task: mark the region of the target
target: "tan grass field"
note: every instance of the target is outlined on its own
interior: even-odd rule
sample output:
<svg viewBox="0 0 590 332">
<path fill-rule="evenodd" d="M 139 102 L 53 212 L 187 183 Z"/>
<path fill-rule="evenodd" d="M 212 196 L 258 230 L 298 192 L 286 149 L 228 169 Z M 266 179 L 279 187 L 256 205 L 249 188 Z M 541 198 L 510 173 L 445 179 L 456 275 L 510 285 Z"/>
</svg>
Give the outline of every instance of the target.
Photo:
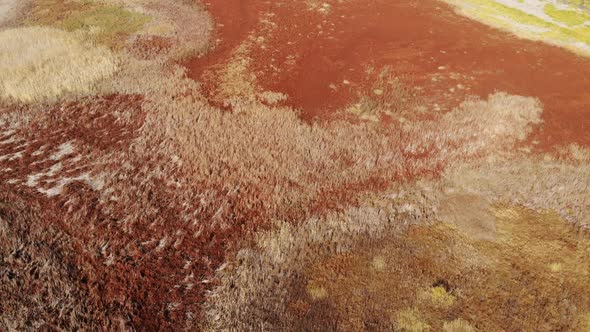
<svg viewBox="0 0 590 332">
<path fill-rule="evenodd" d="M 0 43 L 4 46 L 0 51 L 0 56 L 3 60 L 0 64 L 0 73 L 2 77 L 0 89 L 0 95 L 3 99 L 24 102 L 36 102 L 55 99 L 69 94 L 79 94 L 84 95 L 93 92 L 97 82 L 111 77 L 117 68 L 117 61 L 115 56 L 108 50 L 102 47 L 86 44 L 75 35 L 54 28 L 28 27 L 0 31 Z"/>
</svg>

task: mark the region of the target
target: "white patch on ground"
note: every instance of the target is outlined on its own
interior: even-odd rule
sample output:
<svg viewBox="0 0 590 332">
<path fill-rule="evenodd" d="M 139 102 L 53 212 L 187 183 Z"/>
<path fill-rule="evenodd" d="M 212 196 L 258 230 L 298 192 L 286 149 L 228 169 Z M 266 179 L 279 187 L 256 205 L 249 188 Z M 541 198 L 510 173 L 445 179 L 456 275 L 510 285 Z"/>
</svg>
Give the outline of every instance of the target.
<svg viewBox="0 0 590 332">
<path fill-rule="evenodd" d="M 168 236 L 164 236 L 159 242 L 158 246 L 155 249 L 155 251 L 159 252 L 160 251 L 167 245 L 168 241 Z"/>
<path fill-rule="evenodd" d="M 15 130 L 9 129 L 1 132 L 0 131 L 0 136 L 4 137 L 13 135 L 15 132 Z"/>
<path fill-rule="evenodd" d="M 52 155 L 50 157 L 51 160 L 59 160 L 63 158 L 65 156 L 74 152 L 74 147 L 72 143 L 72 141 L 67 141 L 69 142 L 63 143 L 58 147 L 58 151 L 56 152 Z"/>
<path fill-rule="evenodd" d="M 39 192 L 51 197 L 60 194 L 65 186 L 76 181 L 81 181 L 85 183 L 95 190 L 101 190 L 104 186 L 104 179 L 100 176 L 91 176 L 88 172 L 72 177 L 59 177 L 55 179 L 64 168 L 63 162 L 57 162 L 48 169 L 48 170 L 32 174 L 29 174 L 25 183 L 26 186 L 36 188 Z M 51 160 L 56 161 L 62 160 L 66 156 L 72 154 L 75 150 L 74 141 L 69 141 L 59 145 L 54 153 L 49 156 L 45 161 Z M 48 190 L 39 185 L 39 181 L 44 178 L 51 178 L 48 182 L 52 185 Z M 47 151 L 46 146 L 41 146 L 38 150 L 33 153 L 36 155 L 40 155 Z M 81 159 L 80 155 L 75 157 L 68 159 L 69 163 L 75 163 Z"/>
<path fill-rule="evenodd" d="M 7 161 L 12 161 L 16 159 L 22 158 L 23 154 L 23 151 L 19 151 L 19 152 L 14 153 L 0 156 L 0 161 L 9 160 Z"/>
<path fill-rule="evenodd" d="M 18 6 L 20 0 L 0 0 L 0 24 L 4 23 L 10 19 L 16 14 L 17 10 L 17 4 Z"/>
<path fill-rule="evenodd" d="M 258 94 L 258 98 L 263 102 L 265 102 L 271 105 L 273 105 L 288 99 L 288 95 L 278 92 L 270 91 L 266 91 Z"/>
<path fill-rule="evenodd" d="M 92 189 L 97 190 L 101 190 L 104 184 L 102 180 L 95 178 L 91 177 L 89 173 L 85 173 L 75 177 L 69 177 L 61 178 L 54 187 L 48 189 L 38 188 L 38 191 L 45 194 L 50 197 L 55 196 L 61 193 L 64 186 L 71 183 L 76 181 L 80 181 L 84 182 L 89 185 Z"/>
<path fill-rule="evenodd" d="M 40 147 L 39 148 L 30 155 L 34 156 L 38 156 L 43 154 L 44 153 L 47 146 L 48 145 L 44 145 Z"/>
<path fill-rule="evenodd" d="M 13 135 L 11 136 L 7 135 L 4 137 L 8 136 L 8 138 L 0 140 L 0 145 L 6 145 L 17 142 L 17 138 Z"/>
<path fill-rule="evenodd" d="M 32 174 L 30 174 L 27 178 L 27 180 L 26 185 L 30 187 L 36 187 L 40 178 L 44 176 L 53 176 L 59 171 L 63 168 L 61 163 L 55 163 L 47 172 L 43 172 Z"/>
</svg>

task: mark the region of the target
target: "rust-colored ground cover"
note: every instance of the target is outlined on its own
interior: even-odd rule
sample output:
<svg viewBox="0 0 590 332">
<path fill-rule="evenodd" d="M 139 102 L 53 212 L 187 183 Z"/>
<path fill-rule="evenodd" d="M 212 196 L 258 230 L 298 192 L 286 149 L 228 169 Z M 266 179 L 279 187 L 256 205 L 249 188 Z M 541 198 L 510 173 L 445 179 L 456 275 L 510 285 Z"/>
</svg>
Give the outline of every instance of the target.
<svg viewBox="0 0 590 332">
<path fill-rule="evenodd" d="M 421 88 L 421 94 L 444 110 L 454 107 L 469 94 L 484 96 L 496 90 L 515 94 L 539 97 L 545 106 L 544 115 L 545 125 L 530 138 L 544 149 L 573 142 L 590 146 L 590 119 L 588 105 L 590 101 L 590 61 L 560 48 L 521 39 L 459 16 L 448 5 L 434 0 L 418 1 L 389 1 L 385 0 L 363 1 L 277 1 L 249 0 L 245 1 L 212 1 L 206 5 L 216 21 L 219 46 L 204 57 L 186 62 L 191 77 L 204 82 L 206 91 L 214 91 L 217 83 L 215 75 L 202 75 L 228 61 L 234 49 L 251 36 L 255 41 L 250 53 L 252 68 L 261 89 L 286 93 L 289 97 L 286 103 L 302 110 L 304 118 L 325 117 L 357 100 L 359 95 L 369 90 L 372 77 L 365 72 L 369 66 L 377 70 L 389 65 L 393 72 L 411 85 Z"/>
</svg>

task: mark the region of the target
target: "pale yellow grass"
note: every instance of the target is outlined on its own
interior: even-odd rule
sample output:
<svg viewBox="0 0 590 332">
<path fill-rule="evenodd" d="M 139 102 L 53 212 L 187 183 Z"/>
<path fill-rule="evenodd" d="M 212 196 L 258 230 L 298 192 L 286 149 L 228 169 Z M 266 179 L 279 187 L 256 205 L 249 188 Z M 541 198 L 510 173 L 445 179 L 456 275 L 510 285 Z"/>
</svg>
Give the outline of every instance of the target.
<svg viewBox="0 0 590 332">
<path fill-rule="evenodd" d="M 461 319 L 457 319 L 455 320 L 450 322 L 446 322 L 443 324 L 443 328 L 444 332 L 475 332 L 475 329 L 466 321 Z"/>
<path fill-rule="evenodd" d="M 56 99 L 68 94 L 85 95 L 93 92 L 97 82 L 110 77 L 117 69 L 116 57 L 106 48 L 93 46 L 86 44 L 75 35 L 58 29 L 42 27 L 26 27 L 24 28 L 8 29 L 0 32 L 0 60 L 0 98 L 7 100 L 29 103 Z"/>
<path fill-rule="evenodd" d="M 19 1 L 13 0 L 0 0 L 0 24 L 2 24 L 6 22 L 11 20 L 16 13 L 18 12 L 17 7 L 19 5 Z"/>
<path fill-rule="evenodd" d="M 413 309 L 406 309 L 399 312 L 395 317 L 395 323 L 399 330 L 406 332 L 423 332 L 430 331 L 430 327 L 423 319 L 420 314 L 416 309 L 412 308 Z"/>
</svg>

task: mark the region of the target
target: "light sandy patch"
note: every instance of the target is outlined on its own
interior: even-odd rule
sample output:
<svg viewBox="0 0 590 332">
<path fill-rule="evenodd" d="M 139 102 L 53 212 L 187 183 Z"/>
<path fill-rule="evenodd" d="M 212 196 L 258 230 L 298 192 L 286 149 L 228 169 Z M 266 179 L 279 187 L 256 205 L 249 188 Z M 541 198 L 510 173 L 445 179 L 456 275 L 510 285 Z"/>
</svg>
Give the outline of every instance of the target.
<svg viewBox="0 0 590 332">
<path fill-rule="evenodd" d="M 440 206 L 440 219 L 445 222 L 453 223 L 460 231 L 464 232 L 475 239 L 482 240 L 493 240 L 496 238 L 495 217 L 490 210 L 490 202 L 484 198 L 477 195 L 459 192 L 448 193 L 441 201 Z"/>
<path fill-rule="evenodd" d="M 10 19 L 16 14 L 17 10 L 17 5 L 19 2 L 19 0 L 0 0 L 0 25 L 4 23 Z"/>
</svg>

